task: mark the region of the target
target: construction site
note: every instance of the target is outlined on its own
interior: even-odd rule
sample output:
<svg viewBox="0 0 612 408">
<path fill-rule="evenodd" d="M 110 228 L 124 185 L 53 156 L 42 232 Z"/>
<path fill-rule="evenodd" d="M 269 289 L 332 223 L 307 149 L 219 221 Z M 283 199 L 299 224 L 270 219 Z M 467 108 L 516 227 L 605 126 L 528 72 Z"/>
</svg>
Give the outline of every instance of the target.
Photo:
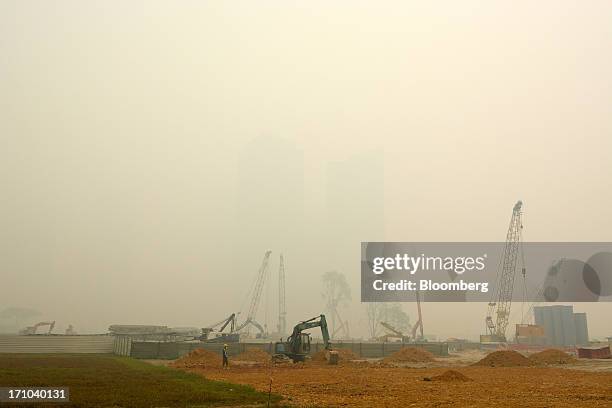
<svg viewBox="0 0 612 408">
<path fill-rule="evenodd" d="M 195 373 L 211 379 L 250 385 L 261 391 L 275 391 L 293 406 L 472 406 L 476 407 L 513 406 L 610 406 L 612 402 L 612 366 L 609 344 L 589 344 L 585 314 L 573 314 L 571 306 L 530 306 L 531 323 L 517 323 L 513 334 L 508 330 L 514 286 L 526 272 L 522 255 L 522 201 L 513 207 L 494 295 L 484 319 L 486 332 L 480 335 L 480 343 L 450 338 L 445 341 L 428 341 L 424 334 L 426 306 L 417 299 L 414 309 L 417 320 L 405 332 L 382 320 L 377 321 L 383 334 L 367 341 L 351 340 L 347 321 L 339 314 L 337 298 L 329 298 L 324 311 L 336 321 L 332 331 L 325 314 L 301 321 L 288 331 L 286 319 L 285 270 L 282 254 L 279 265 L 278 324 L 272 337 L 257 321 L 257 312 L 270 255 L 267 251 L 258 273 L 247 315 L 237 324 L 235 314 L 202 330 L 202 343 L 177 344 L 176 350 L 144 349 L 143 344 L 132 343 L 132 350 L 156 363 Z M 240 331 L 249 325 L 257 329 L 255 338 L 262 340 L 287 336 L 285 341 L 256 344 L 250 337 L 240 338 Z M 227 345 L 230 358 L 229 367 L 222 367 L 222 343 Z M 555 323 L 565 328 L 567 338 L 559 339 Z M 595 350 L 601 354 L 594 358 L 587 352 Z M 159 359 L 161 351 L 172 359 Z"/>
<path fill-rule="evenodd" d="M 612 71 L 612 1 L 541 0 L 537 1 L 410 1 L 0 0 L 0 407 L 157 408 L 519 407 L 538 408 L 612 407 Z"/>
<path fill-rule="evenodd" d="M 573 312 L 572 306 L 545 306 L 531 303 L 528 314 L 529 322 L 516 323 L 512 334 L 509 329 L 514 286 L 526 273 L 522 251 L 522 202 L 518 201 L 513 208 L 499 269 L 496 286 L 484 317 L 485 332 L 480 335 L 480 342 L 451 338 L 441 341 L 429 340 L 425 334 L 427 303 L 423 303 L 417 290 L 415 303 L 411 304 L 417 321 L 406 327 L 406 321 L 389 312 L 391 306 L 369 304 L 367 310 L 375 336 L 368 339 L 351 338 L 348 319 L 342 316 L 343 280 L 335 273 L 324 274 L 322 314 L 296 322 L 287 322 L 286 269 L 283 253 L 279 255 L 277 277 L 277 319 L 275 327 L 271 328 L 260 320 L 260 306 L 266 285 L 271 281 L 270 265 L 272 251 L 265 252 L 244 305 L 245 310 L 227 311 L 227 316 L 202 328 L 111 324 L 108 334 L 95 336 L 79 335 L 71 325 L 64 334 L 53 333 L 55 322 L 40 322 L 22 330 L 17 337 L 0 336 L 0 353 L 105 353 L 131 357 L 154 365 L 189 372 L 207 379 L 251 386 L 257 391 L 276 395 L 288 406 L 442 406 L 580 406 L 607 407 L 612 404 L 612 362 L 609 343 L 589 341 L 586 314 Z"/>
</svg>

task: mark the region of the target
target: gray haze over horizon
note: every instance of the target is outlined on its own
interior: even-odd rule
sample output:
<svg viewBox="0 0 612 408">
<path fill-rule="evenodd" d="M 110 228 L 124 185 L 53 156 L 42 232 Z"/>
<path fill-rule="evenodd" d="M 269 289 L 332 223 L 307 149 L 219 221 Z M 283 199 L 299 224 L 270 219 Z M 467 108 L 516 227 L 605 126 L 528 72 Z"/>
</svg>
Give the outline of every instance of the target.
<svg viewBox="0 0 612 408">
<path fill-rule="evenodd" d="M 288 325 L 323 312 L 321 274 L 334 269 L 347 275 L 353 299 L 343 311 L 355 336 L 367 336 L 366 308 L 359 303 L 360 241 L 503 241 L 515 200 L 524 200 L 524 240 L 529 241 L 612 241 L 612 160 L 612 3 L 605 1 L 285 2 L 0 1 L 0 179 L 1 183 L 0 310 L 16 305 L 42 311 L 39 320 L 56 320 L 60 331 L 72 323 L 79 332 L 105 332 L 110 324 L 153 324 L 202 327 L 241 309 L 265 251 L 272 250 L 271 279 L 260 308 L 260 319 L 276 326 L 276 272 L 281 251 L 286 260 Z M 476 339 L 483 330 L 486 304 L 424 304 L 425 333 Z M 575 311 L 588 313 L 590 337 L 612 336 L 609 304 L 575 304 Z M 404 304 L 404 309 L 415 322 L 415 305 Z"/>
</svg>

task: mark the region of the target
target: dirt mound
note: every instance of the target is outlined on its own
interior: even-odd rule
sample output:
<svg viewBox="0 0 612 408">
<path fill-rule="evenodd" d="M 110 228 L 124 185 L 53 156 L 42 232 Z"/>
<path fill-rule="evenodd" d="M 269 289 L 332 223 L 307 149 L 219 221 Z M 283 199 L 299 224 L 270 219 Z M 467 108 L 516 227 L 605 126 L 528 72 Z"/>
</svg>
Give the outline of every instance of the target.
<svg viewBox="0 0 612 408">
<path fill-rule="evenodd" d="M 333 350 L 338 353 L 339 357 L 339 361 L 347 361 L 354 360 L 358 359 L 358 356 L 354 354 L 352 350 L 348 349 L 341 348 Z M 328 361 L 328 353 L 326 350 L 322 350 L 312 355 L 312 362 L 324 362 Z"/>
<path fill-rule="evenodd" d="M 509 350 L 504 350 L 491 353 L 473 365 L 476 366 L 503 367 L 508 367 L 531 366 L 535 365 L 535 363 L 526 357 L 519 353 L 515 351 Z"/>
<path fill-rule="evenodd" d="M 222 359 L 221 355 L 204 349 L 198 348 L 185 355 L 177 360 L 170 365 L 178 368 L 191 368 L 196 367 L 200 368 L 211 367 L 222 367 Z"/>
<path fill-rule="evenodd" d="M 413 347 L 405 347 L 382 360 L 385 363 L 395 363 L 410 362 L 414 363 L 425 362 L 431 362 L 435 361 L 433 354 L 428 351 L 421 348 Z"/>
<path fill-rule="evenodd" d="M 538 364 L 571 364 L 576 362 L 576 359 L 570 355 L 560 350 L 554 349 L 549 349 L 533 354 L 528 358 Z"/>
<path fill-rule="evenodd" d="M 472 379 L 457 371 L 453 370 L 449 370 L 439 375 L 434 376 L 429 379 L 431 381 L 454 382 L 462 382 L 473 381 Z"/>
<path fill-rule="evenodd" d="M 241 361 L 245 361 L 262 363 L 271 362 L 271 355 L 265 351 L 261 349 L 257 348 L 247 348 L 246 351 L 230 359 L 230 360 Z"/>
<path fill-rule="evenodd" d="M 322 350 L 317 352 L 312 355 L 311 360 L 314 362 L 323 362 L 327 361 L 327 352 L 324 350 Z"/>
</svg>

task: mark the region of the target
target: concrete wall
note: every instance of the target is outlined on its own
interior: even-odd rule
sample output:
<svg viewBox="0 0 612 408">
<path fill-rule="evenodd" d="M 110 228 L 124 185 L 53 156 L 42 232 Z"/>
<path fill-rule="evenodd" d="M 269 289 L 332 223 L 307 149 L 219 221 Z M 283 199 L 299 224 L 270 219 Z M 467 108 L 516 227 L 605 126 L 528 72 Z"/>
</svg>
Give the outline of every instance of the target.
<svg viewBox="0 0 612 408">
<path fill-rule="evenodd" d="M 202 348 L 220 354 L 224 344 L 216 343 L 182 342 L 183 343 L 169 342 L 137 342 L 135 341 L 131 343 L 131 351 L 130 355 L 135 358 L 144 359 L 175 359 L 190 352 L 195 349 Z M 344 348 L 352 350 L 358 356 L 364 358 L 379 358 L 387 356 L 399 350 L 403 347 L 419 347 L 427 350 L 436 355 L 443 356 L 448 355 L 448 343 L 432 343 L 409 344 L 395 343 L 334 343 L 334 349 Z M 228 343 L 228 353 L 230 357 L 244 352 L 248 348 L 259 348 L 271 354 L 273 353 L 273 343 Z M 313 343 L 311 346 L 311 355 L 325 348 L 322 343 Z"/>
<path fill-rule="evenodd" d="M 113 349 L 114 337 L 105 335 L 77 335 L 73 336 L 55 335 L 36 335 L 30 336 L 8 335 L 0 335 L 0 353 L 93 353 L 108 354 L 113 353 Z"/>
</svg>

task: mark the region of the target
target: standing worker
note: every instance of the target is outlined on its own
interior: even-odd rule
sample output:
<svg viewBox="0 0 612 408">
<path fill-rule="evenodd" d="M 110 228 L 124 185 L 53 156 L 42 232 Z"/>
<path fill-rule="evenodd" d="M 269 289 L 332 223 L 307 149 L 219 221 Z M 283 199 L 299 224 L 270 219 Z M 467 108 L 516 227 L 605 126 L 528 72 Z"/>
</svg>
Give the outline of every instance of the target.
<svg viewBox="0 0 612 408">
<path fill-rule="evenodd" d="M 228 345 L 226 344 L 224 344 L 222 352 L 223 362 L 223 366 L 224 368 L 227 367 L 229 368 L 228 355 Z"/>
</svg>

